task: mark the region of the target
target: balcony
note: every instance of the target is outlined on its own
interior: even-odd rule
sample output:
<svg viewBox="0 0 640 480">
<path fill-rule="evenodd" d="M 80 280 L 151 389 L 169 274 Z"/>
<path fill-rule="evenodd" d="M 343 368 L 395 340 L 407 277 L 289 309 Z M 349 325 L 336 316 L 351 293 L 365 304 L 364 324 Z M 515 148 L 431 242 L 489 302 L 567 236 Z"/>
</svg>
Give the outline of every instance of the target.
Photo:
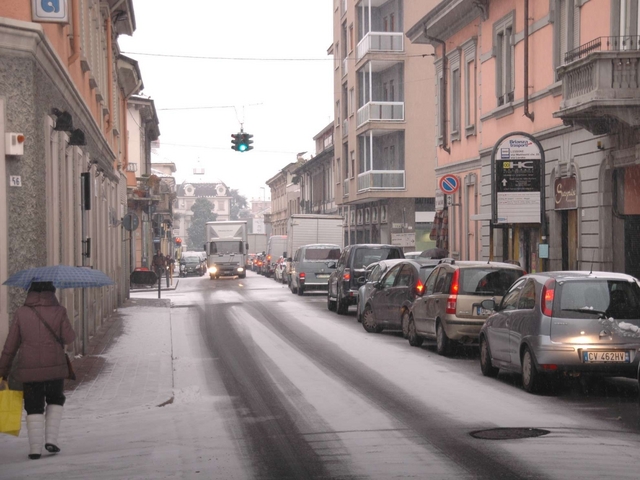
<svg viewBox="0 0 640 480">
<path fill-rule="evenodd" d="M 342 136 L 345 137 L 348 135 L 349 127 L 349 119 L 347 118 L 345 118 L 342 123 L 342 127 L 341 125 L 342 131 Z"/>
<path fill-rule="evenodd" d="M 394 122 L 400 122 L 404 121 L 404 102 L 395 102 L 373 101 L 367 103 L 357 111 L 357 128 L 369 122 L 375 121 Z"/>
<path fill-rule="evenodd" d="M 577 125 L 597 135 L 612 133 L 622 126 L 631 128 L 640 126 L 640 61 L 639 36 L 628 36 L 624 37 L 600 37 L 565 54 L 565 64 L 557 69 L 562 85 L 563 98 L 559 110 L 552 115 L 556 118 L 561 118 L 566 125 Z"/>
<path fill-rule="evenodd" d="M 405 170 L 371 170 L 366 172 L 359 174 L 357 179 L 358 185 L 358 193 L 375 190 L 405 190 Z"/>
<path fill-rule="evenodd" d="M 404 34 L 401 32 L 368 32 L 358 44 L 356 53 L 358 61 L 364 57 L 367 53 L 374 52 L 381 52 L 402 53 L 404 50 Z"/>
</svg>

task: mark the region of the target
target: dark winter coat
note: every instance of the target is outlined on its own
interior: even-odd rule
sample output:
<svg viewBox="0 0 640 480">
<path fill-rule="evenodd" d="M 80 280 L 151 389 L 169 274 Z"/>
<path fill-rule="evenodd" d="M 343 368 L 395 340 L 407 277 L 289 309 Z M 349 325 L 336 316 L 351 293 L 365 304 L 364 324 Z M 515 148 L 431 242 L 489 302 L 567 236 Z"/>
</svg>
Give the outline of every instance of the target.
<svg viewBox="0 0 640 480">
<path fill-rule="evenodd" d="M 48 329 L 44 326 L 34 311 L 30 307 L 34 307 L 56 334 L 66 345 L 74 341 L 76 335 L 68 318 L 66 308 L 60 305 L 53 292 L 29 292 L 25 304 L 16 311 L 0 359 L 0 376 L 7 379 L 15 356 L 19 351 L 16 368 L 16 380 L 23 382 L 38 382 L 66 378 L 68 373 L 64 349 Z"/>
</svg>

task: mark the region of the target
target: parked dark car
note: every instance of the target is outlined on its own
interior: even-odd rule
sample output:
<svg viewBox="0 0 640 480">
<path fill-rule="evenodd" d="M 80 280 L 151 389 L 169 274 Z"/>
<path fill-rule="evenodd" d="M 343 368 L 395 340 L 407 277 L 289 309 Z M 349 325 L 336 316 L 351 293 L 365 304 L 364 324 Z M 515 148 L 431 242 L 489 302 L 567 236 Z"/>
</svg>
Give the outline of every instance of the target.
<svg viewBox="0 0 640 480">
<path fill-rule="evenodd" d="M 360 277 L 358 281 L 361 285 L 358 290 L 357 311 L 357 316 L 358 322 L 362 322 L 362 315 L 367 301 L 375 290 L 374 284 L 379 281 L 392 266 L 402 261 L 402 259 L 391 259 L 372 263 L 366 267 L 364 276 Z"/>
<path fill-rule="evenodd" d="M 373 291 L 366 301 L 362 318 L 362 325 L 367 332 L 378 333 L 385 329 L 402 330 L 405 337 L 408 335 L 409 311 L 413 302 L 422 295 L 426 279 L 438 263 L 437 260 L 402 260 L 397 264 L 392 266 L 384 276 L 373 284 Z"/>
<path fill-rule="evenodd" d="M 482 373 L 486 376 L 497 376 L 499 369 L 522 374 L 523 387 L 528 393 L 542 390 L 556 379 L 564 375 L 592 377 L 597 376 L 612 376 L 637 377 L 640 347 L 640 285 L 634 277 L 625 274 L 604 272 L 569 272 L 565 271 L 530 274 L 522 277 L 510 288 L 498 305 L 490 300 L 483 302 L 483 308 L 496 309 L 480 330 L 480 361 Z"/>
<path fill-rule="evenodd" d="M 327 306 L 329 310 L 335 311 L 339 314 L 346 314 L 350 305 L 357 305 L 358 290 L 361 283 L 358 279 L 364 276 L 366 267 L 373 262 L 389 259 L 403 259 L 404 255 L 401 247 L 382 244 L 355 244 L 345 247 L 339 259 L 335 270 L 329 278 L 328 285 Z"/>
<path fill-rule="evenodd" d="M 448 355 L 456 343 L 477 345 L 480 329 L 491 312 L 480 305 L 483 300 L 492 299 L 499 301 L 513 283 L 525 273 L 521 267 L 509 263 L 477 261 L 459 261 L 450 258 L 442 259 L 427 280 L 424 295 L 413 303 L 410 314 L 408 339 L 411 346 L 420 346 L 425 338 L 435 338 L 437 354 Z"/>
</svg>

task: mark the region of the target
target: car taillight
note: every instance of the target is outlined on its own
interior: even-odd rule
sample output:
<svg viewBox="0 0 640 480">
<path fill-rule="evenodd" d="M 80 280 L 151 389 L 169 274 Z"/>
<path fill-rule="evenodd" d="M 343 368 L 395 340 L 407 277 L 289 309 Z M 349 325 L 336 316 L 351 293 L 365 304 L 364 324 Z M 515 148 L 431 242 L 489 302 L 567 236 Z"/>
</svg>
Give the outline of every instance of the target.
<svg viewBox="0 0 640 480">
<path fill-rule="evenodd" d="M 347 282 L 350 281 L 351 275 L 350 276 L 350 271 L 347 269 L 346 268 L 343 274 L 343 281 Z"/>
<path fill-rule="evenodd" d="M 456 314 L 457 302 L 457 298 L 459 290 L 459 270 L 455 270 L 452 279 L 450 289 L 450 294 L 447 300 L 446 310 L 446 314 Z"/>
<path fill-rule="evenodd" d="M 424 293 L 424 285 L 419 279 L 416 284 L 415 289 L 417 295 L 420 296 Z"/>
<path fill-rule="evenodd" d="M 300 280 L 304 280 L 306 277 L 305 273 L 304 272 L 300 272 L 299 274 L 299 278 Z"/>
<path fill-rule="evenodd" d="M 544 315 L 551 317 L 553 309 L 553 303 L 555 296 L 555 280 L 549 279 L 545 284 L 542 290 L 541 299 L 541 309 Z"/>
<path fill-rule="evenodd" d="M 269 263 L 271 261 L 271 257 L 269 254 L 266 259 Z"/>
</svg>

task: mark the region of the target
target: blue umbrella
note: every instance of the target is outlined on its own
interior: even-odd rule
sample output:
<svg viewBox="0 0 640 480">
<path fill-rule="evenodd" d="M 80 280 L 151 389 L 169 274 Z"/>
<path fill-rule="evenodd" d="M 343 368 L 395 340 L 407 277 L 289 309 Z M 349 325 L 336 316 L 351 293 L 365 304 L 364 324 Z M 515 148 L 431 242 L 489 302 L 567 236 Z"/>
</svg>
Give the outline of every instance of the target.
<svg viewBox="0 0 640 480">
<path fill-rule="evenodd" d="M 100 270 L 96 270 L 89 267 L 81 267 L 61 265 L 49 266 L 32 268 L 20 271 L 10 276 L 2 285 L 19 287 L 28 290 L 32 282 L 52 282 L 55 287 L 60 289 L 71 288 L 99 287 L 116 284 L 115 282 Z"/>
</svg>

